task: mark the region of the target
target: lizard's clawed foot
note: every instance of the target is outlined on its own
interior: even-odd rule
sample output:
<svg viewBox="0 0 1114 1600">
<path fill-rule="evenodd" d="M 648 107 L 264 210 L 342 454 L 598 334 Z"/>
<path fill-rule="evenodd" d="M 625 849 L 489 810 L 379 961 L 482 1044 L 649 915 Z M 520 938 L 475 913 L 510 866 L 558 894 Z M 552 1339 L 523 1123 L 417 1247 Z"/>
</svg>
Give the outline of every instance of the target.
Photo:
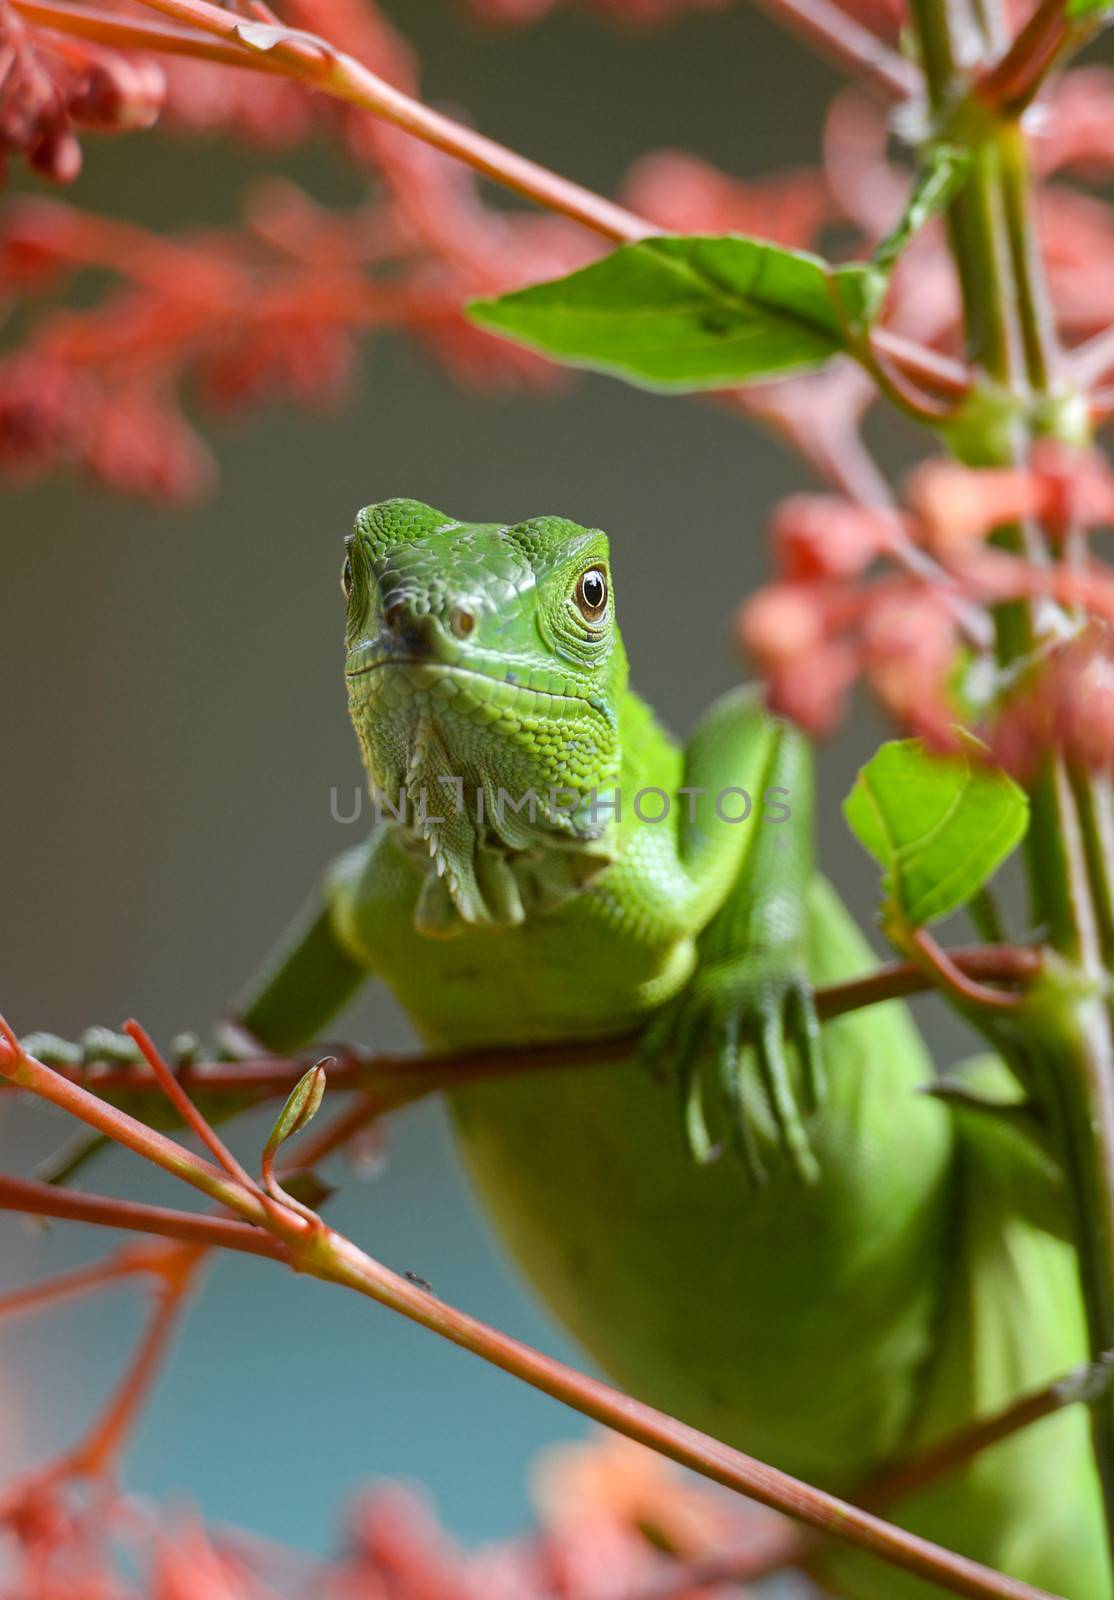
<svg viewBox="0 0 1114 1600">
<path fill-rule="evenodd" d="M 46 1065 L 55 1068 L 83 1068 L 100 1064 L 111 1066 L 142 1066 L 145 1058 L 131 1037 L 102 1026 L 94 1026 L 85 1030 L 77 1041 L 71 1041 L 50 1033 L 39 1032 L 28 1035 L 21 1040 L 23 1049 Z M 172 1065 L 178 1069 L 190 1065 L 200 1057 L 200 1042 L 195 1034 L 180 1034 L 172 1043 L 170 1054 Z"/>
<path fill-rule="evenodd" d="M 780 964 L 757 965 L 752 957 L 746 964 L 718 963 L 702 967 L 679 996 L 669 1003 L 645 1031 L 639 1054 L 655 1072 L 671 1066 L 680 1089 L 685 1136 L 695 1159 L 705 1165 L 723 1153 L 709 1126 L 709 1086 L 713 1086 L 733 1139 L 755 1183 L 766 1181 L 757 1124 L 772 1121 L 776 1137 L 801 1181 L 814 1183 L 821 1173 L 801 1115 L 815 1110 L 824 1095 L 822 1045 L 811 985 L 803 971 Z M 792 1046 L 800 1069 L 796 1073 L 787 1043 Z"/>
<path fill-rule="evenodd" d="M 154 1087 L 110 1090 L 104 1084 L 104 1073 L 115 1068 L 145 1067 L 144 1056 L 129 1036 L 98 1025 L 86 1029 L 75 1042 L 47 1032 L 30 1033 L 21 1040 L 22 1049 L 45 1065 L 57 1070 L 77 1072 L 86 1087 L 155 1127 L 168 1130 L 179 1125 L 161 1090 Z M 36 1170 L 37 1180 L 64 1187 L 110 1142 L 105 1135 L 84 1133 L 45 1159 Z M 197 1061 L 201 1043 L 195 1034 L 180 1034 L 171 1044 L 170 1061 L 177 1072 Z"/>
</svg>

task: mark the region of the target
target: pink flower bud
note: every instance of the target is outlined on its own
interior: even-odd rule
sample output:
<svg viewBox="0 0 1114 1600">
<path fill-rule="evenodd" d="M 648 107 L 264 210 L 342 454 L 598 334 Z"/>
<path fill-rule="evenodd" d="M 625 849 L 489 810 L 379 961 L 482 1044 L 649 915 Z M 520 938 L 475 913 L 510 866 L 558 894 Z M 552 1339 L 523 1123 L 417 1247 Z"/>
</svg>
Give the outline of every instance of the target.
<svg viewBox="0 0 1114 1600">
<path fill-rule="evenodd" d="M 182 503 L 196 498 L 210 486 L 214 473 L 209 452 L 181 415 L 166 402 L 140 392 L 108 396 L 97 410 L 84 458 L 91 473 L 112 489 L 158 501 Z"/>
<path fill-rule="evenodd" d="M 82 154 L 80 145 L 68 126 L 60 123 L 51 128 L 44 138 L 32 147 L 29 154 L 29 164 L 43 176 L 60 185 L 68 184 L 76 179 L 82 167 Z"/>
<path fill-rule="evenodd" d="M 74 119 L 86 125 L 109 131 L 122 131 L 149 127 L 156 121 L 165 101 L 166 83 L 162 69 L 156 61 L 142 57 L 131 57 L 103 52 L 93 63 L 82 87 L 69 101 L 69 110 Z"/>
<path fill-rule="evenodd" d="M 785 583 L 769 586 L 759 591 L 740 608 L 736 624 L 739 643 L 762 667 L 774 669 L 814 652 L 824 643 L 827 633 L 825 610 L 820 598 L 806 585 Z"/>
<path fill-rule="evenodd" d="M 943 601 L 929 592 L 884 594 L 868 611 L 863 630 L 863 666 L 878 700 L 901 722 L 907 725 L 945 725 L 955 718 L 946 688 L 955 665 L 958 643 L 955 621 Z"/>
<path fill-rule="evenodd" d="M 88 387 L 69 366 L 31 349 L 11 357 L 0 365 L 0 468 L 18 474 L 34 474 L 71 457 L 77 448 L 87 413 Z"/>
<path fill-rule="evenodd" d="M 808 581 L 820 578 L 849 578 L 861 574 L 881 552 L 891 547 L 898 529 L 896 519 L 834 496 L 800 494 L 788 497 L 777 506 L 772 526 L 775 554 L 781 571 L 789 580 Z"/>
<path fill-rule="evenodd" d="M 774 671 L 769 680 L 771 709 L 814 735 L 821 735 L 831 731 L 846 715 L 849 691 L 858 674 L 858 659 L 851 647 L 843 643 L 836 643 L 819 649 L 795 662 Z"/>
<path fill-rule="evenodd" d="M 917 468 L 908 481 L 906 499 L 923 524 L 927 544 L 941 555 L 958 552 L 975 540 L 981 540 L 997 527 L 1026 516 L 1040 514 L 1042 494 L 1031 473 L 1023 469 L 971 469 L 949 461 L 932 460 Z"/>
<path fill-rule="evenodd" d="M 1032 471 L 1042 505 L 1042 515 L 1053 533 L 1062 535 L 1073 527 L 1088 528 L 1114 519 L 1114 476 L 1107 461 L 1098 451 L 1078 449 L 1051 439 L 1042 439 L 1034 445 L 1031 457 Z"/>
</svg>

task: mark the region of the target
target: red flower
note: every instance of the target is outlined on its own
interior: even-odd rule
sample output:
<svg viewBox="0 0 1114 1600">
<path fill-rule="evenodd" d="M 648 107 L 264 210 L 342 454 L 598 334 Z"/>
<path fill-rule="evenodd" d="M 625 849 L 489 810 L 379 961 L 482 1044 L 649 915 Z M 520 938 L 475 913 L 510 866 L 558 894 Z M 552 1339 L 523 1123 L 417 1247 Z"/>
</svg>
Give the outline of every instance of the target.
<svg viewBox="0 0 1114 1600">
<path fill-rule="evenodd" d="M 78 451 L 90 396 L 90 385 L 70 365 L 32 349 L 16 354 L 0 364 L 0 468 L 18 475 L 33 475 L 75 458 Z"/>
<path fill-rule="evenodd" d="M 213 482 L 214 468 L 204 444 L 165 397 L 139 385 L 102 396 L 93 416 L 82 457 L 90 471 L 106 486 L 134 496 L 173 503 L 185 502 L 203 492 Z"/>
<path fill-rule="evenodd" d="M 6 0 L 0 0 L 0 161 L 6 153 L 22 153 L 38 172 L 61 184 L 73 181 L 81 167 L 81 150 L 73 130 L 74 124 L 114 132 L 151 125 L 159 115 L 165 91 L 162 69 L 154 61 L 102 48 L 68 35 L 51 34 L 26 24 Z"/>
</svg>

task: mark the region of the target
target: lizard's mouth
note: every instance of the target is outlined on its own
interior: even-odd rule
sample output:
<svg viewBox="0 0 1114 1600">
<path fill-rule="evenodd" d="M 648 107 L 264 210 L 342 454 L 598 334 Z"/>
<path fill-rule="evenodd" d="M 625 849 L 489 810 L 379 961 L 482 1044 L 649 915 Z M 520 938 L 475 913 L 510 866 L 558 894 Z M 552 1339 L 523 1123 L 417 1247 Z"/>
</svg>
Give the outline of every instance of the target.
<svg viewBox="0 0 1114 1600">
<path fill-rule="evenodd" d="M 345 675 L 350 682 L 392 668 L 414 689 L 435 689 L 438 685 L 466 681 L 476 685 L 477 696 L 496 700 L 505 705 L 535 704 L 539 701 L 563 703 L 571 708 L 590 706 L 602 712 L 604 706 L 596 697 L 580 693 L 553 674 L 553 681 L 548 685 L 537 683 L 537 669 L 527 669 L 519 676 L 513 666 L 502 664 L 488 668 L 437 661 L 427 656 L 359 653 L 352 651 Z M 527 671 L 533 681 L 523 681 Z"/>
</svg>

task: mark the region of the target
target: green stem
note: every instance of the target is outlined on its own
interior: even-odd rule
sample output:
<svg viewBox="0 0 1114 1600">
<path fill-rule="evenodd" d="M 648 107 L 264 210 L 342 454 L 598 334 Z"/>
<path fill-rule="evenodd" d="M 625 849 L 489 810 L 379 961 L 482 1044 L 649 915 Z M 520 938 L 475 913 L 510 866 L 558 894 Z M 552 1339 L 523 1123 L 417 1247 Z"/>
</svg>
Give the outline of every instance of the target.
<svg viewBox="0 0 1114 1600">
<path fill-rule="evenodd" d="M 1114 792 L 1109 778 L 1080 772 L 1072 774 L 1072 782 L 1093 898 L 1104 965 L 1109 971 L 1114 955 L 1114 884 L 1110 878 L 1114 866 Z"/>
<path fill-rule="evenodd" d="M 1067 1174 L 1093 1360 L 1114 1346 L 1114 1042 L 1105 994 L 1112 908 L 1105 856 L 1106 813 L 1087 775 L 1069 775 L 1062 758 L 1050 757 L 1031 789 L 1032 814 L 1026 849 L 1033 913 L 1068 976 L 1052 980 L 1033 1008 L 1035 1046 L 1023 1046 L 988 1013 L 983 1025 L 1028 1073 L 1029 1085 L 1045 1109 Z M 982 392 L 954 440 L 959 454 L 977 464 L 1012 464 L 1025 459 L 1036 432 L 1070 432 L 1071 399 L 1057 394 L 1059 353 L 1031 218 L 1032 185 L 1025 141 L 1015 114 L 974 92 L 960 76 L 965 26 L 982 32 L 984 50 L 990 47 L 984 14 L 959 11 L 959 0 L 911 0 L 937 136 L 968 146 L 972 159 L 971 178 L 952 209 L 950 236 L 961 287 L 969 354 L 983 374 Z M 1041 638 L 1043 613 L 1030 601 L 998 608 L 998 658 L 1007 666 L 1026 656 Z M 1112 1555 L 1114 1551 L 1114 1404 L 1106 1396 L 1091 1408 L 1094 1450 L 1103 1487 Z M 996 541 L 1041 564 L 1054 558 L 1040 529 L 1028 525 L 997 530 Z"/>
</svg>

